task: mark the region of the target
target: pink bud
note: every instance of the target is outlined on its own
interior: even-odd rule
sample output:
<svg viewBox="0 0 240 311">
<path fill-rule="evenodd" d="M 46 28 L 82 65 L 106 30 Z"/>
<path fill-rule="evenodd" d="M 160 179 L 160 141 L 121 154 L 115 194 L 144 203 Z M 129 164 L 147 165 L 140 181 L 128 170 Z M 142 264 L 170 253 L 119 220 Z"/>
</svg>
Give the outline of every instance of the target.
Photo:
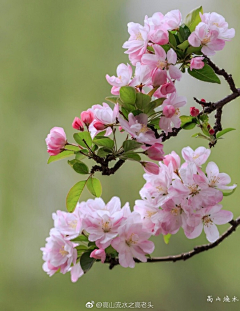
<svg viewBox="0 0 240 311">
<path fill-rule="evenodd" d="M 206 103 L 206 100 L 205 99 L 201 99 L 200 101 Z"/>
<path fill-rule="evenodd" d="M 204 62 L 202 60 L 205 58 L 203 57 L 194 57 L 196 58 L 192 58 L 190 64 L 190 70 L 195 69 L 202 69 L 204 66 Z"/>
<path fill-rule="evenodd" d="M 163 95 L 166 95 L 172 93 L 176 91 L 176 89 L 173 83 L 171 82 L 169 83 L 167 83 L 161 86 L 160 91 Z"/>
<path fill-rule="evenodd" d="M 72 125 L 73 128 L 80 131 L 84 131 L 83 123 L 82 123 L 81 119 L 80 119 L 77 117 L 75 117 L 73 122 Z"/>
<path fill-rule="evenodd" d="M 124 130 L 123 129 L 122 126 L 119 126 L 118 128 L 120 132 Z"/>
<path fill-rule="evenodd" d="M 190 112 L 191 116 L 195 117 L 199 115 L 199 110 L 198 109 L 194 107 L 190 107 Z"/>
<path fill-rule="evenodd" d="M 140 162 L 144 168 L 145 172 L 148 173 L 156 175 L 160 174 L 159 173 L 159 166 L 157 164 L 150 162 Z"/>
<path fill-rule="evenodd" d="M 214 135 L 215 134 L 215 130 L 214 129 L 210 129 L 209 132 L 210 135 Z"/>
<path fill-rule="evenodd" d="M 176 110 L 175 109 L 172 105 L 166 105 L 163 109 L 163 113 L 166 118 L 170 118 L 174 115 Z"/>
<path fill-rule="evenodd" d="M 163 145 L 159 143 L 155 143 L 150 147 L 142 146 L 143 149 L 146 150 L 145 153 L 150 159 L 157 161 L 161 161 L 165 158 L 164 157 Z"/>
<path fill-rule="evenodd" d="M 172 151 L 171 154 L 166 155 L 164 158 L 163 163 L 167 166 L 172 165 L 174 171 L 178 170 L 180 167 L 181 162 L 180 157 L 175 153 L 177 152 Z"/>
<path fill-rule="evenodd" d="M 157 68 L 158 69 L 154 70 L 152 77 L 152 85 L 155 86 L 159 86 L 167 83 L 167 72 L 166 70 L 162 70 Z"/>
<path fill-rule="evenodd" d="M 59 154 L 65 146 L 67 142 L 66 135 L 63 128 L 59 127 L 55 127 L 51 129 L 50 132 L 45 140 L 47 145 L 48 153 L 52 156 Z"/>
<path fill-rule="evenodd" d="M 98 130 L 100 130 L 100 131 L 105 129 L 107 127 L 102 123 L 103 122 L 98 121 L 94 122 L 93 126 Z"/>
<path fill-rule="evenodd" d="M 81 118 L 83 122 L 87 125 L 89 125 L 94 119 L 94 115 L 92 111 L 90 110 L 86 110 L 88 111 L 83 111 L 81 114 Z"/>
<path fill-rule="evenodd" d="M 91 252 L 90 257 L 93 258 L 97 259 L 101 259 L 101 262 L 104 263 L 106 258 L 106 254 L 104 249 L 95 249 L 95 250 Z"/>
</svg>

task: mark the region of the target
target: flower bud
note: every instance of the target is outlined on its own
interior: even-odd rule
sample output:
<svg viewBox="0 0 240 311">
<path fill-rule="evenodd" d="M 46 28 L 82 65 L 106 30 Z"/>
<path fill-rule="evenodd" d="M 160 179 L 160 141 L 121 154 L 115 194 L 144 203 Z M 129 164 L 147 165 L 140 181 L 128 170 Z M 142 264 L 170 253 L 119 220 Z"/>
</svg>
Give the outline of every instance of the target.
<svg viewBox="0 0 240 311">
<path fill-rule="evenodd" d="M 163 109 L 163 113 L 166 118 L 170 118 L 174 115 L 176 110 L 175 109 L 172 105 L 166 105 Z"/>
<path fill-rule="evenodd" d="M 163 145 L 159 143 L 155 143 L 151 147 L 141 146 L 143 147 L 141 148 L 145 150 L 145 154 L 151 159 L 157 161 L 161 161 L 165 158 L 164 157 Z"/>
<path fill-rule="evenodd" d="M 94 119 L 94 115 L 92 111 L 90 110 L 86 110 L 88 111 L 83 111 L 81 114 L 81 118 L 83 122 L 84 123 L 88 126 Z"/>
<path fill-rule="evenodd" d="M 176 91 L 176 89 L 173 83 L 171 82 L 169 83 L 167 83 L 161 86 L 160 90 L 161 94 L 166 95 L 172 93 Z"/>
<path fill-rule="evenodd" d="M 209 132 L 210 135 L 214 135 L 215 134 L 215 130 L 214 129 L 210 129 Z"/>
<path fill-rule="evenodd" d="M 195 57 L 191 59 L 190 65 L 190 69 L 192 72 L 192 69 L 196 69 L 198 70 L 203 68 L 204 67 L 204 63 L 203 61 L 204 57 Z"/>
<path fill-rule="evenodd" d="M 166 155 L 164 158 L 163 163 L 167 166 L 169 166 L 171 164 L 173 168 L 174 172 L 178 170 L 179 169 L 181 164 L 181 160 L 179 156 L 175 153 L 177 152 L 172 151 L 171 154 Z"/>
<path fill-rule="evenodd" d="M 190 107 L 190 112 L 191 116 L 195 117 L 199 115 L 199 110 L 198 109 L 194 107 Z"/>
<path fill-rule="evenodd" d="M 150 162 L 140 162 L 142 165 L 146 173 L 155 174 L 153 175 L 158 175 L 159 173 L 159 166 L 157 164 Z"/>
<path fill-rule="evenodd" d="M 47 152 L 52 156 L 59 154 L 65 146 L 67 142 L 66 135 L 63 128 L 59 127 L 55 127 L 51 129 L 50 132 L 45 140 L 47 145 Z"/>
<path fill-rule="evenodd" d="M 80 131 L 84 131 L 83 123 L 82 123 L 81 119 L 80 119 L 77 117 L 75 117 L 73 121 L 72 126 L 73 128 Z"/>
<path fill-rule="evenodd" d="M 204 99 L 199 100 L 204 103 L 206 103 L 206 100 Z"/>
<path fill-rule="evenodd" d="M 166 70 L 162 70 L 157 68 L 154 72 L 152 76 L 152 84 L 155 88 L 155 86 L 159 86 L 163 85 L 167 83 L 167 72 Z"/>
<path fill-rule="evenodd" d="M 98 130 L 100 131 L 105 129 L 106 127 L 102 122 L 98 121 L 97 121 L 95 122 L 94 122 L 93 126 Z"/>
<path fill-rule="evenodd" d="M 97 259 L 101 259 L 101 262 L 104 263 L 106 258 L 106 254 L 104 249 L 95 249 L 95 250 L 91 252 L 90 257 L 93 258 Z"/>
</svg>

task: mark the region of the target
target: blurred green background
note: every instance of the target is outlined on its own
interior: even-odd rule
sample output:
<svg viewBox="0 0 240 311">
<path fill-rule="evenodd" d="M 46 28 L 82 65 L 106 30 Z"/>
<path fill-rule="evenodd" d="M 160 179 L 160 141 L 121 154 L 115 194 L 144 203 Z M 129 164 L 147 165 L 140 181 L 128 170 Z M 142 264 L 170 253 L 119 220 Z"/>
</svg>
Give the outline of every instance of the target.
<svg viewBox="0 0 240 311">
<path fill-rule="evenodd" d="M 0 268 L 0 311 L 49 311 L 86 310 L 85 304 L 89 301 L 128 302 L 143 301 L 152 303 L 156 311 L 240 310 L 240 303 L 207 302 L 207 296 L 219 297 L 236 296 L 240 300 L 240 269 L 239 230 L 216 248 L 184 262 L 149 264 L 138 264 L 135 269 L 115 267 L 111 272 L 106 265 L 95 264 L 91 271 L 76 283 L 71 283 L 69 274 L 63 275 L 58 274 L 50 278 L 42 271 L 42 255 L 40 251 L 53 224 L 51 214 L 58 209 L 65 210 L 65 197 L 71 186 L 79 180 L 64 160 L 48 165 L 45 138 L 53 126 L 64 127 L 70 141 L 73 133 L 71 126 L 73 118 L 94 104 L 101 104 L 110 93 L 110 88 L 105 79 L 105 74 L 113 75 L 119 63 L 129 61 L 121 46 L 128 38 L 127 23 L 131 21 L 142 23 L 145 15 L 151 16 L 155 11 L 167 12 L 178 7 L 184 16 L 195 7 L 203 5 L 205 13 L 215 11 L 224 16 L 231 26 L 236 29 L 237 37 L 212 59 L 218 64 L 233 74 L 236 84 L 240 86 L 239 36 L 240 32 L 239 14 L 240 10 L 239 1 L 209 0 L 197 1 L 187 0 L 183 1 L 127 0 L 118 1 L 102 0 L 79 1 L 47 0 L 0 0 L 0 61 L 1 149 L 0 226 L 1 245 Z M 210 159 L 218 164 L 221 171 L 230 174 L 234 183 L 240 183 L 239 170 L 239 121 L 240 103 L 239 99 L 224 108 L 223 127 L 235 127 L 238 131 L 229 133 L 212 151 Z M 114 176 L 108 177 L 99 176 L 103 185 L 103 198 L 106 202 L 114 195 L 120 196 L 123 204 L 128 200 L 132 206 L 139 197 L 138 191 L 143 185 L 142 171 L 136 163 L 125 164 Z M 200 82 L 186 75 L 177 86 L 179 94 L 187 96 L 189 105 L 184 112 L 194 105 L 193 96 L 215 101 L 229 94 L 229 89 L 224 80 L 221 86 Z M 154 239 L 156 246 L 155 256 L 173 255 L 190 250 L 196 245 L 208 242 L 203 234 L 195 240 L 187 240 L 182 231 L 172 238 L 169 245 L 164 244 L 161 236 Z M 165 152 L 180 151 L 185 145 L 194 148 L 200 145 L 207 146 L 205 141 L 190 138 L 197 130 L 181 132 L 177 139 L 172 139 L 165 143 Z M 240 213 L 240 193 L 238 189 L 233 196 L 224 199 L 224 207 L 234 212 L 235 219 Z M 85 191 L 81 199 L 86 200 L 91 196 Z M 220 227 L 221 233 L 227 229 L 226 225 Z"/>
</svg>

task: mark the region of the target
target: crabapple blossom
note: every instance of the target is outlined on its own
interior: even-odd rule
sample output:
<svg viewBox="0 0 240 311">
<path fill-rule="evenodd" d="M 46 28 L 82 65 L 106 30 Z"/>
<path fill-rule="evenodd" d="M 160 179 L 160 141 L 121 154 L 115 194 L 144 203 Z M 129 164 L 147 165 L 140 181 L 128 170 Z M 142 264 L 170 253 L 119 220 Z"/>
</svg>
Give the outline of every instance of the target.
<svg viewBox="0 0 240 311">
<path fill-rule="evenodd" d="M 51 129 L 50 132 L 45 140 L 47 145 L 47 152 L 52 156 L 59 154 L 64 148 L 67 142 L 66 135 L 63 128 L 59 127 L 55 127 Z"/>
<path fill-rule="evenodd" d="M 142 149 L 146 151 L 144 153 L 151 159 L 157 161 L 161 161 L 165 158 L 164 157 L 163 145 L 159 143 L 156 143 L 149 147 L 143 145 L 142 148 Z"/>
<path fill-rule="evenodd" d="M 200 166 L 205 163 L 210 155 L 211 152 L 210 149 L 206 149 L 205 147 L 198 147 L 195 151 L 193 150 L 189 147 L 186 147 L 182 149 L 182 156 L 186 162 L 193 162 L 198 166 Z"/>
<path fill-rule="evenodd" d="M 182 20 L 182 15 L 180 11 L 178 10 L 172 10 L 165 15 L 165 19 L 164 19 L 167 24 L 169 28 L 169 30 L 174 30 L 179 28 L 181 24 Z"/>
<path fill-rule="evenodd" d="M 204 67 L 204 63 L 203 61 L 204 57 L 195 57 L 191 59 L 190 64 L 190 70 L 195 69 L 197 69 L 198 70 L 203 68 Z"/>
<path fill-rule="evenodd" d="M 87 126 L 92 123 L 94 119 L 94 115 L 92 111 L 92 109 L 88 109 L 87 111 L 83 111 L 81 114 L 81 118 L 84 124 L 85 123 Z"/>
<path fill-rule="evenodd" d="M 155 174 L 153 175 L 158 175 L 159 173 L 159 168 L 157 164 L 150 162 L 142 162 L 144 161 L 140 162 L 142 165 L 146 173 Z"/>
<path fill-rule="evenodd" d="M 191 116 L 195 117 L 199 115 L 199 109 L 198 109 L 194 107 L 190 107 L 190 112 Z"/>
<path fill-rule="evenodd" d="M 119 227 L 118 232 L 118 236 L 113 240 L 111 244 L 113 248 L 117 250 L 119 254 L 119 262 L 121 266 L 126 267 L 135 268 L 135 262 L 133 258 L 137 258 L 139 260 L 143 262 L 147 262 L 146 254 L 151 254 L 154 249 L 154 244 L 152 241 L 148 241 L 151 235 L 151 233 L 146 232 L 143 227 L 140 214 L 133 212 L 123 224 Z"/>
<path fill-rule="evenodd" d="M 104 263 L 106 258 L 106 254 L 104 249 L 95 249 L 95 250 L 91 252 L 90 256 L 91 258 L 100 259 L 102 263 Z"/>
<path fill-rule="evenodd" d="M 122 63 L 123 64 L 118 65 L 117 70 L 117 77 L 113 76 L 111 77 L 108 75 L 106 75 L 106 79 L 109 84 L 113 86 L 111 90 L 111 93 L 114 95 L 119 95 L 119 91 L 122 86 L 130 85 L 128 84 L 131 82 L 132 74 L 132 67 L 128 64 L 126 65 Z"/>
<path fill-rule="evenodd" d="M 84 131 L 83 123 L 82 123 L 81 119 L 80 119 L 77 117 L 75 117 L 73 122 L 72 125 L 73 128 L 81 131 Z"/>
<path fill-rule="evenodd" d="M 130 84 L 132 86 L 140 86 L 142 87 L 146 85 L 151 85 L 152 81 L 151 73 L 151 69 L 148 66 L 144 65 L 142 65 L 139 61 L 136 65 L 135 75 L 133 79 Z"/>
</svg>

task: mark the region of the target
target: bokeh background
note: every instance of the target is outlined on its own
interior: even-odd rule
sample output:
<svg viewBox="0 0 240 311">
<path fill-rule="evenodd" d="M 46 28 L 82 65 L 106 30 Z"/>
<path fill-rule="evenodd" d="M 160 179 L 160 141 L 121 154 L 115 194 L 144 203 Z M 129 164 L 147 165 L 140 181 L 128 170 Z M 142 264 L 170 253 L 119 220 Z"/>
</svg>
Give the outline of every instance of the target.
<svg viewBox="0 0 240 311">
<path fill-rule="evenodd" d="M 239 12 L 239 0 L 195 0 L 173 1 L 141 0 L 124 0 L 120 1 L 100 0 L 83 1 L 79 0 L 0 0 L 0 122 L 1 126 L 0 223 L 1 248 L 0 263 L 0 311 L 49 311 L 86 310 L 85 304 L 89 301 L 126 302 L 144 301 L 152 303 L 156 311 L 240 310 L 240 303 L 207 302 L 207 296 L 212 295 L 215 300 L 218 295 L 222 300 L 227 294 L 231 299 L 234 295 L 240 300 L 240 269 L 239 230 L 213 250 L 199 255 L 185 262 L 136 265 L 135 269 L 115 267 L 111 272 L 106 265 L 95 264 L 89 273 L 72 285 L 69 274 L 64 275 L 58 274 L 50 278 L 42 271 L 42 255 L 40 251 L 53 224 L 51 214 L 58 209 L 65 210 L 65 198 L 70 187 L 80 179 L 67 165 L 65 159 L 47 166 L 47 153 L 44 139 L 53 126 L 64 127 L 70 141 L 73 133 L 71 126 L 73 118 L 94 104 L 101 104 L 110 93 L 110 88 L 105 79 L 105 74 L 113 75 L 119 63 L 128 61 L 121 46 L 128 39 L 127 22 L 132 21 L 142 23 L 145 15 L 151 16 L 155 11 L 167 12 L 178 7 L 184 16 L 195 7 L 203 5 L 205 12 L 216 11 L 224 16 L 237 33 L 236 38 L 212 58 L 217 64 L 233 74 L 236 84 L 240 86 L 239 36 L 240 32 Z M 212 151 L 210 160 L 217 162 L 221 171 L 229 173 L 234 183 L 240 183 L 239 170 L 239 123 L 240 103 L 239 99 L 224 108 L 223 127 L 235 127 L 238 131 L 229 133 Z M 136 163 L 125 164 L 114 176 L 108 177 L 99 176 L 103 185 L 103 198 L 106 202 L 114 195 L 119 196 L 124 204 L 128 200 L 132 207 L 144 182 L 142 176 L 143 172 Z M 190 106 L 194 105 L 193 96 L 215 101 L 228 95 L 230 91 L 224 80 L 221 86 L 200 82 L 186 75 L 178 85 L 178 92 L 188 97 L 187 113 Z M 161 236 L 154 239 L 156 246 L 155 256 L 172 255 L 191 250 L 194 246 L 207 242 L 204 234 L 194 240 L 187 240 L 181 230 L 177 235 L 172 237 L 169 245 L 165 245 Z M 194 148 L 200 145 L 207 146 L 205 141 L 190 138 L 197 130 L 181 132 L 177 139 L 172 139 L 165 143 L 165 152 L 180 151 L 185 145 Z M 240 193 L 238 189 L 233 195 L 224 199 L 224 207 L 234 212 L 235 219 L 240 213 Z M 86 201 L 90 196 L 86 190 L 81 198 Z M 220 226 L 220 231 L 224 232 L 229 226 Z"/>
</svg>

